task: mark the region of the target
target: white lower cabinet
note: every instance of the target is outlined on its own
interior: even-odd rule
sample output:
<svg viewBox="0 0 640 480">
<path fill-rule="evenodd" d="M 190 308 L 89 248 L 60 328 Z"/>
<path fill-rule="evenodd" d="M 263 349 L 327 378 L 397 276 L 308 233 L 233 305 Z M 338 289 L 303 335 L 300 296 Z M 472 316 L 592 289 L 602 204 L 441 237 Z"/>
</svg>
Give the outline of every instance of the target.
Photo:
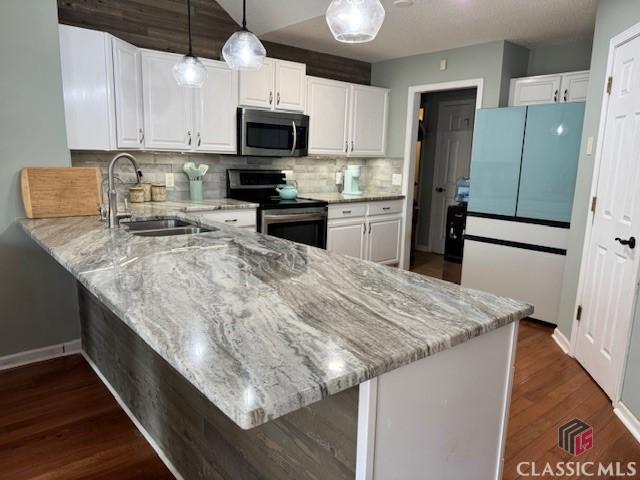
<svg viewBox="0 0 640 480">
<path fill-rule="evenodd" d="M 390 265 L 398 265 L 400 255 L 400 242 L 402 231 L 402 217 L 401 212 L 402 200 L 396 200 L 354 204 L 350 203 L 330 205 L 327 238 L 327 250 L 333 252 Z"/>
</svg>

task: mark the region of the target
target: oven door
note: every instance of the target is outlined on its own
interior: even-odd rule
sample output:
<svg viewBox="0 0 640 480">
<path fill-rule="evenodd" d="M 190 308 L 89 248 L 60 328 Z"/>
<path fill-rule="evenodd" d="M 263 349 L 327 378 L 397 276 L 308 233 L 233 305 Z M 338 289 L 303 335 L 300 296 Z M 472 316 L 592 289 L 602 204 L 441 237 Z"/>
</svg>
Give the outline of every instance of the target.
<svg viewBox="0 0 640 480">
<path fill-rule="evenodd" d="M 296 242 L 324 249 L 326 249 L 327 223 L 327 207 L 320 207 L 311 209 L 291 209 L 269 210 L 262 211 L 260 232 L 270 235 Z"/>
<path fill-rule="evenodd" d="M 308 152 L 308 116 L 300 114 L 294 114 L 279 112 L 274 112 L 246 109 L 240 108 L 238 112 L 238 151 L 239 155 L 256 156 L 306 156 Z"/>
</svg>

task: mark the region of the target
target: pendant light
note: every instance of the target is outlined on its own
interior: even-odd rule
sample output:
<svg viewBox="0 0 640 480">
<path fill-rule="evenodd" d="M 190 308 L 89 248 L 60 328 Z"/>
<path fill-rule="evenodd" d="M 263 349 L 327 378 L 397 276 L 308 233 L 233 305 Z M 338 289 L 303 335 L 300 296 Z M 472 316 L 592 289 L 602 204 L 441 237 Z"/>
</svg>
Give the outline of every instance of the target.
<svg viewBox="0 0 640 480">
<path fill-rule="evenodd" d="M 333 0 L 326 11 L 326 21 L 335 39 L 341 42 L 348 43 L 362 43 L 372 41 L 378 33 L 383 23 L 385 16 L 385 10 L 379 0 Z"/>
<path fill-rule="evenodd" d="M 246 28 L 246 0 L 243 0 L 243 17 L 242 28 L 231 36 L 224 45 L 222 52 L 223 57 L 231 69 L 238 70 L 257 70 L 261 68 L 264 62 L 266 55 L 266 50 L 256 35 Z"/>
<path fill-rule="evenodd" d="M 180 60 L 173 68 L 173 75 L 179 85 L 192 88 L 201 88 L 205 81 L 207 74 L 206 68 L 198 58 L 192 54 L 192 48 L 191 15 L 191 9 L 190 0 L 187 0 L 188 16 L 188 29 L 189 49 L 187 55 L 183 56 Z"/>
</svg>

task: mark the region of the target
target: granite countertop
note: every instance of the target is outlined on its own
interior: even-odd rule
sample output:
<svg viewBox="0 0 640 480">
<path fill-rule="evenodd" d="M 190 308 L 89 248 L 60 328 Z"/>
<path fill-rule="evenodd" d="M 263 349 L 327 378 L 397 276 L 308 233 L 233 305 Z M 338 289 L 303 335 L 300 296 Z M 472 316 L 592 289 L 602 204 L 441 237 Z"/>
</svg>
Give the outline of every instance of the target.
<svg viewBox="0 0 640 480">
<path fill-rule="evenodd" d="M 402 194 L 398 194 L 370 191 L 366 191 L 361 195 L 357 196 L 351 195 L 345 195 L 339 192 L 321 193 L 301 193 L 299 196 L 303 198 L 326 201 L 330 204 L 377 201 L 403 199 L 406 197 Z"/>
<path fill-rule="evenodd" d="M 135 211 L 140 215 L 146 212 L 152 212 L 155 210 L 166 211 L 167 209 L 176 211 L 189 212 L 203 212 L 219 210 L 246 209 L 253 209 L 258 208 L 259 204 L 227 198 L 220 198 L 216 199 L 207 199 L 200 201 L 192 201 L 188 200 L 180 201 L 152 202 L 148 202 L 137 204 L 130 204 Z"/>
<path fill-rule="evenodd" d="M 198 213 L 184 213 L 170 204 L 132 207 L 136 218 L 164 215 L 189 220 L 214 229 L 205 234 L 153 238 L 134 236 L 124 229 L 109 230 L 93 216 L 19 221 L 23 229 L 151 347 L 242 429 L 249 429 L 399 367 L 444 350 L 531 314 L 531 305 L 464 288 L 443 281 L 209 221 L 204 222 Z"/>
</svg>

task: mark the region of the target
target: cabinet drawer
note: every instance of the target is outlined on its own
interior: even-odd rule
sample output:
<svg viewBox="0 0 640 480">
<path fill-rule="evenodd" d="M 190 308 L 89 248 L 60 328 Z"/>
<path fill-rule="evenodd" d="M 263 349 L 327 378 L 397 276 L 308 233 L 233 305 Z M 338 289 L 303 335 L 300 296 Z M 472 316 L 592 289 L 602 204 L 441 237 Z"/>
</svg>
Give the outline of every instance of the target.
<svg viewBox="0 0 640 480">
<path fill-rule="evenodd" d="M 344 204 L 339 204 L 329 205 L 328 212 L 328 217 L 331 221 L 331 219 L 347 218 L 356 217 L 364 217 L 366 214 L 366 203 L 346 203 Z"/>
<path fill-rule="evenodd" d="M 239 210 L 225 210 L 208 213 L 202 215 L 203 220 L 208 221 L 213 221 L 239 227 L 251 227 L 256 225 L 256 210 L 252 209 L 243 209 Z"/>
<path fill-rule="evenodd" d="M 403 200 L 394 200 L 392 201 L 382 201 L 372 202 L 368 204 L 368 215 L 378 215 L 385 214 L 400 213 L 402 210 Z"/>
</svg>

